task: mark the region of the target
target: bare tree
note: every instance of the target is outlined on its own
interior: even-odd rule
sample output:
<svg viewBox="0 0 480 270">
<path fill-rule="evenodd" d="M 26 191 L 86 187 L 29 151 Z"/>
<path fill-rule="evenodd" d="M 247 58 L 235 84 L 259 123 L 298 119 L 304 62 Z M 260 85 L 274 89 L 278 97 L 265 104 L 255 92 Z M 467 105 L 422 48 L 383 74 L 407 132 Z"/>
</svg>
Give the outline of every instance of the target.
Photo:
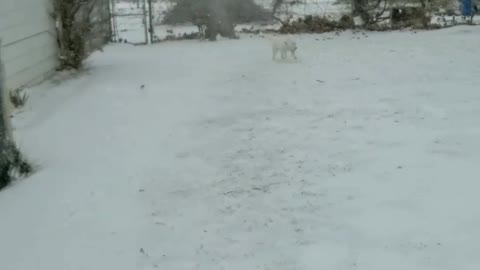
<svg viewBox="0 0 480 270">
<path fill-rule="evenodd" d="M 277 13 L 278 13 L 281 6 L 287 4 L 287 1 L 283 0 L 274 0 L 272 4 L 272 18 L 276 21 L 280 23 L 284 27 L 286 27 L 293 16 L 290 14 L 285 18 L 282 19 Z"/>
</svg>

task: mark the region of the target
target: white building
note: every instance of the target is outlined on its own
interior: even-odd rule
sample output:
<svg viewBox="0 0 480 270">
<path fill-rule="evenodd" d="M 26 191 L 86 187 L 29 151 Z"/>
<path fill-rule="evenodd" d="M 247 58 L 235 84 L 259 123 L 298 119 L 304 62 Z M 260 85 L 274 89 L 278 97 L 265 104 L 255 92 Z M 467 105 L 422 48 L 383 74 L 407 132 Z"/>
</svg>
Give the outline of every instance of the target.
<svg viewBox="0 0 480 270">
<path fill-rule="evenodd" d="M 55 26 L 55 22 L 50 16 L 52 6 L 50 0 L 0 0 L 0 38 L 2 41 L 2 60 L 5 66 L 6 72 L 6 83 L 7 89 L 13 89 L 33 83 L 39 82 L 54 71 L 57 65 L 57 50 Z"/>
</svg>

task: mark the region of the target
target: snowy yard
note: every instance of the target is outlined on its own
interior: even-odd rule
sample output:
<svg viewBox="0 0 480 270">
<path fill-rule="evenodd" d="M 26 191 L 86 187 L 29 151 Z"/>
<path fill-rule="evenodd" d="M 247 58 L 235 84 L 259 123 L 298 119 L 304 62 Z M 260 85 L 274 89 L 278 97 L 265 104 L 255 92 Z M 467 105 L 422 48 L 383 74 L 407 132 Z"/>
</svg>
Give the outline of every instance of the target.
<svg viewBox="0 0 480 270">
<path fill-rule="evenodd" d="M 244 36 L 239 40 L 221 40 L 215 43 L 192 41 L 162 43 L 150 46 L 109 45 L 103 53 L 96 53 L 88 61 L 88 72 L 66 81 L 52 81 L 31 89 L 28 107 L 14 117 L 15 133 L 21 149 L 41 167 L 37 173 L 0 193 L 0 268 L 7 270 L 131 270 L 135 269 L 268 270 L 478 270 L 480 265 L 480 200 L 479 193 L 480 139 L 480 64 L 479 60 L 480 28 L 458 27 L 434 32 L 351 33 L 297 36 L 299 61 L 284 63 L 271 61 L 269 42 L 262 38 Z"/>
</svg>

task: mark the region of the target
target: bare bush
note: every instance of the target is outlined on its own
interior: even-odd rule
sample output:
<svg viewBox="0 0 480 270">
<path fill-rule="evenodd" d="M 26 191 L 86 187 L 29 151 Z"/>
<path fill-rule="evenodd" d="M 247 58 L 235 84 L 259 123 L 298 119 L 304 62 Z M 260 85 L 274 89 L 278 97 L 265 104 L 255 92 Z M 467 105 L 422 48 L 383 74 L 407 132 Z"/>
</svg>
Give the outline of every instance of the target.
<svg viewBox="0 0 480 270">
<path fill-rule="evenodd" d="M 57 32 L 59 49 L 60 69 L 79 69 L 91 50 L 89 47 L 100 47 L 107 42 L 111 34 L 109 29 L 100 35 L 93 31 L 98 25 L 109 28 L 110 14 L 100 23 L 94 20 L 96 11 L 107 8 L 108 10 L 108 2 L 105 0 L 52 0 L 54 9 L 51 15 L 57 24 Z M 100 41 L 93 44 L 92 40 L 97 39 L 99 35 Z"/>
<path fill-rule="evenodd" d="M 7 108 L 4 98 L 5 84 L 5 78 L 4 69 L 0 51 L 0 107 L 0 150 L 0 190 L 4 188 L 11 183 L 16 176 L 25 176 L 30 174 L 34 171 L 34 167 L 29 163 L 18 149 L 14 142 L 10 126 L 10 118 L 6 108 Z M 0 48 L 2 48 L 0 39 Z"/>
<path fill-rule="evenodd" d="M 391 12 L 391 25 L 393 29 L 398 29 L 407 27 L 411 27 L 417 29 L 425 29 L 429 28 L 431 17 L 426 14 L 425 10 L 421 7 L 405 7 L 403 8 L 393 8 Z"/>
<path fill-rule="evenodd" d="M 272 17 L 281 24 L 280 32 L 285 33 L 319 33 L 351 29 L 355 28 L 355 23 L 352 16 L 345 14 L 338 20 L 333 19 L 331 16 L 325 15 L 307 15 L 303 17 L 292 20 L 293 16 L 289 11 L 290 6 L 306 4 L 306 3 L 299 0 L 274 0 L 272 4 Z"/>
<path fill-rule="evenodd" d="M 353 9 L 352 16 L 360 16 L 361 19 L 364 26 L 369 26 L 387 20 L 389 17 L 385 14 L 387 10 L 388 4 L 388 0 L 376 0 L 372 1 L 366 0 L 353 0 L 352 5 L 353 3 Z"/>
<path fill-rule="evenodd" d="M 86 57 L 84 37 L 89 34 L 90 27 L 89 20 L 81 20 L 85 18 L 79 18 L 81 9 L 87 6 L 92 6 L 93 0 L 53 0 L 54 12 L 51 16 L 57 21 L 57 27 L 58 41 L 60 49 L 59 57 L 60 59 L 60 69 L 70 69 L 68 68 L 79 69 L 81 66 L 83 61 Z"/>
<path fill-rule="evenodd" d="M 19 88 L 20 89 L 13 90 L 9 92 L 9 95 L 10 101 L 14 106 L 15 108 L 19 108 L 24 106 L 28 100 L 28 95 L 25 93 L 23 93 L 23 90 Z"/>
<path fill-rule="evenodd" d="M 283 33 L 320 33 L 345 30 L 354 28 L 354 22 L 352 17 L 348 15 L 343 15 L 339 21 L 334 20 L 329 17 L 313 16 L 309 15 L 299 19 L 291 21 L 283 22 L 279 32 Z"/>
<path fill-rule="evenodd" d="M 456 1 L 448 0 L 437 0 L 433 1 L 429 0 L 337 0 L 337 3 L 346 4 L 352 3 L 352 15 L 360 17 L 364 28 L 371 30 L 384 30 L 399 29 L 407 27 L 426 29 L 433 29 L 438 27 L 430 23 L 430 14 L 433 9 L 450 9 Z"/>
</svg>

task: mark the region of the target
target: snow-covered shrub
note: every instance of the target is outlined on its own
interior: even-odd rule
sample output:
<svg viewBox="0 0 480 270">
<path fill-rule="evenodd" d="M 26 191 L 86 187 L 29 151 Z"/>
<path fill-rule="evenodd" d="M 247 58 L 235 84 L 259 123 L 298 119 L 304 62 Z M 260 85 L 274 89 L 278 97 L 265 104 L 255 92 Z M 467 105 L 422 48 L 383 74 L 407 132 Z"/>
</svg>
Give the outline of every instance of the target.
<svg viewBox="0 0 480 270">
<path fill-rule="evenodd" d="M 59 56 L 60 60 L 60 69 L 79 69 L 83 61 L 93 49 L 100 47 L 108 41 L 111 35 L 109 27 L 110 23 L 110 17 L 107 0 L 52 0 L 54 9 L 52 16 L 55 19 L 57 27 L 58 43 L 60 50 Z M 103 13 L 104 15 L 99 23 L 97 15 Z M 100 26 L 102 27 L 101 31 L 93 31 Z M 92 42 L 92 41 L 100 38 L 100 42 Z M 103 29 L 105 25 L 107 29 Z"/>
<path fill-rule="evenodd" d="M 6 109 L 7 107 L 4 99 L 5 87 L 5 79 L 4 68 L 0 51 L 0 114 L 1 112 L 0 121 L 0 190 L 10 184 L 15 175 L 24 176 L 33 172 L 33 167 L 23 156 L 14 143 L 10 127 L 10 118 Z M 0 41 L 0 49 L 1 47 L 1 39 Z"/>
</svg>

